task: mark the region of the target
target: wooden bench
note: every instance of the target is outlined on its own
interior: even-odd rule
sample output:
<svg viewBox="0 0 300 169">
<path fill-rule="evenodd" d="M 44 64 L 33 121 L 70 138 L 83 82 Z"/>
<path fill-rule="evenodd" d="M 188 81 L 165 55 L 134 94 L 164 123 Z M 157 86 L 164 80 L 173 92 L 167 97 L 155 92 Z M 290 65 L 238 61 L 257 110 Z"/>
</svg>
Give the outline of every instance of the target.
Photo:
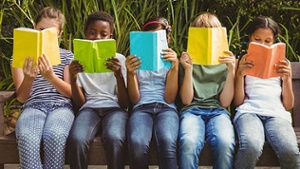
<svg viewBox="0 0 300 169">
<path fill-rule="evenodd" d="M 4 107 L 5 101 L 12 99 L 14 96 L 14 91 L 0 91 L 0 169 L 4 169 L 4 164 L 19 164 L 19 159 L 15 133 L 12 133 L 7 136 L 4 136 Z M 297 137 L 298 143 L 298 147 L 300 147 L 300 63 L 296 62 L 292 63 L 293 79 L 293 89 L 295 96 L 295 101 L 294 108 L 292 114 L 293 120 L 293 124 Z M 95 139 L 90 148 L 89 155 L 89 165 L 106 165 L 107 163 L 104 152 L 103 146 L 101 142 L 99 135 Z M 263 153 L 258 162 L 256 166 L 279 166 L 279 163 L 275 154 L 271 147 L 268 143 L 265 143 Z M 211 166 L 213 162 L 212 154 L 208 145 L 206 144 L 200 156 L 200 166 Z M 153 144 L 151 144 L 149 155 L 149 165 L 158 165 L 157 153 Z M 68 165 L 68 157 L 67 158 L 66 162 Z M 129 162 L 127 157 L 126 164 Z"/>
</svg>

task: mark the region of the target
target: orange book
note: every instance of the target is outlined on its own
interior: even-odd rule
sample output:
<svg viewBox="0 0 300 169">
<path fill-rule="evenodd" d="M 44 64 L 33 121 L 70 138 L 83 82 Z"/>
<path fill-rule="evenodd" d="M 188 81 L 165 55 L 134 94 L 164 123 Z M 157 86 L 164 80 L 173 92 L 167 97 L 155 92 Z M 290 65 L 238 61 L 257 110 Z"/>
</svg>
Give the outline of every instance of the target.
<svg viewBox="0 0 300 169">
<path fill-rule="evenodd" d="M 255 76 L 256 77 L 264 79 L 281 76 L 279 75 L 281 74 L 276 73 L 275 68 L 275 64 L 279 64 L 280 60 L 286 60 L 285 56 L 286 44 L 284 43 L 276 43 L 269 47 L 259 43 L 253 42 L 252 41 L 249 45 L 248 50 L 249 55 L 247 56 L 246 60 L 250 60 L 254 62 L 254 67 L 245 71 L 245 75 Z"/>
</svg>

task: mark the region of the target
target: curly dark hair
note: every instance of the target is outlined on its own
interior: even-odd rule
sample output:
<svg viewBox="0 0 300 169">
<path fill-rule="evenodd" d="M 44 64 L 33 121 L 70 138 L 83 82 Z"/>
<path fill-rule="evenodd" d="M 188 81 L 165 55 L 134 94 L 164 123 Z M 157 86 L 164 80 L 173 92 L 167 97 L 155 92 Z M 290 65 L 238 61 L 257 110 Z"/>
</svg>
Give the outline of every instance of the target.
<svg viewBox="0 0 300 169">
<path fill-rule="evenodd" d="M 87 21 L 85 25 L 85 29 L 83 30 L 87 30 L 89 24 L 91 24 L 91 23 L 99 20 L 108 22 L 110 26 L 111 33 L 113 33 L 114 29 L 114 18 L 109 14 L 103 11 L 99 11 L 95 12 L 89 15 Z"/>
</svg>

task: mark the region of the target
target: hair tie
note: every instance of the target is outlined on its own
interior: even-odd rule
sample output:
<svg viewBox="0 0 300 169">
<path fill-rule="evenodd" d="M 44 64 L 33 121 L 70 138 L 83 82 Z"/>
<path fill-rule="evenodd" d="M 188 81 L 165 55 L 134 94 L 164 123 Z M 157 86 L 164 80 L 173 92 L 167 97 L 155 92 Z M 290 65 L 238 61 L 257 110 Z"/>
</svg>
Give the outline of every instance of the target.
<svg viewBox="0 0 300 169">
<path fill-rule="evenodd" d="M 162 24 L 162 22 L 154 21 L 150 22 L 149 22 L 144 25 L 142 29 L 143 31 L 148 25 L 153 24 Z"/>
<path fill-rule="evenodd" d="M 171 32 L 171 30 L 172 32 L 171 27 L 166 19 L 165 18 L 162 22 L 158 21 L 152 21 L 145 24 L 142 28 L 143 31 L 148 25 L 153 24 L 159 24 L 163 26 L 166 30 L 167 32 Z"/>
</svg>

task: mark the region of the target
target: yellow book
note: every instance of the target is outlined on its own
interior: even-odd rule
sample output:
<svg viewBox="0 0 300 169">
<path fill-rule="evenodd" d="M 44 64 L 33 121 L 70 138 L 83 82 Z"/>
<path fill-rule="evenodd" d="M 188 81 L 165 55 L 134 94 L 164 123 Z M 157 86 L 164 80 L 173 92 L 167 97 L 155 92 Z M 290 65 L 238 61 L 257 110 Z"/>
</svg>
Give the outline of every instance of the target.
<svg viewBox="0 0 300 169">
<path fill-rule="evenodd" d="M 42 54 L 46 54 L 50 61 L 51 65 L 56 65 L 60 64 L 60 55 L 58 41 L 57 33 L 57 29 L 55 28 L 48 28 L 41 31 L 29 28 L 16 28 L 15 30 L 14 28 L 13 53 L 13 58 L 12 67 L 21 68 L 23 67 L 26 57 L 29 56 L 34 58 L 35 63 Z"/>
<path fill-rule="evenodd" d="M 228 55 L 223 51 L 228 51 L 229 49 L 228 45 L 226 27 L 216 28 L 207 28 L 189 27 L 187 51 L 192 58 L 193 60 L 193 64 L 204 65 L 213 65 L 220 64 L 219 59 L 220 56 L 224 56 Z"/>
</svg>

